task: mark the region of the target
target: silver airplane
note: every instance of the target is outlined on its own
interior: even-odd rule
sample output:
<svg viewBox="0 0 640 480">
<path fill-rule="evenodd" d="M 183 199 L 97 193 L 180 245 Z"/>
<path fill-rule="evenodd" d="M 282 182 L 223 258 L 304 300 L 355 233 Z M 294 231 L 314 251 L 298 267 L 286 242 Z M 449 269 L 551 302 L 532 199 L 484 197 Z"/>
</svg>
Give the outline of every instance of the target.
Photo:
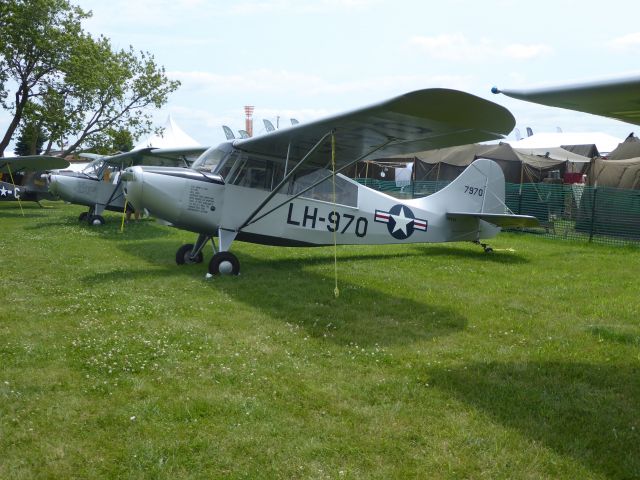
<svg viewBox="0 0 640 480">
<path fill-rule="evenodd" d="M 15 200 L 38 202 L 43 199 L 51 199 L 55 198 L 48 192 L 48 185 L 47 178 L 44 172 L 69 167 L 69 162 L 62 158 L 42 155 L 33 155 L 31 156 L 9 157 L 0 157 L 0 201 Z"/>
<path fill-rule="evenodd" d="M 49 175 L 49 191 L 57 197 L 69 203 L 89 206 L 89 210 L 80 214 L 79 221 L 86 221 L 91 225 L 102 225 L 106 222 L 102 215 L 105 210 L 109 210 L 122 212 L 125 206 L 125 200 L 122 190 L 120 175 L 124 169 L 133 165 L 146 165 L 171 166 L 185 168 L 189 166 L 195 158 L 204 152 L 208 147 L 192 147 L 188 148 L 146 148 L 110 156 L 104 156 L 90 155 L 96 158 L 91 162 L 80 172 L 63 172 Z"/>
<path fill-rule="evenodd" d="M 385 156 L 501 138 L 513 129 L 515 121 L 509 111 L 496 104 L 463 92 L 444 89 L 429 89 L 409 93 L 375 105 L 310 123 L 296 125 L 248 139 L 229 141 L 208 150 L 188 169 L 163 168 L 134 166 L 123 173 L 126 197 L 138 209 L 145 208 L 154 216 L 176 227 L 197 233 L 196 243 L 183 245 L 176 251 L 176 263 L 202 263 L 204 246 L 211 240 L 214 252 L 208 266 L 209 274 L 239 274 L 240 260 L 228 250 L 235 240 L 282 246 L 315 246 L 339 244 L 396 244 L 424 242 L 479 241 L 496 236 L 501 227 L 534 226 L 538 223 L 535 217 L 511 214 L 505 204 L 505 183 L 501 168 L 492 160 L 478 159 L 446 188 L 428 197 L 403 201 L 359 184 L 339 173 L 357 162 L 374 155 Z M 491 247 L 481 244 L 489 252 Z"/>
</svg>

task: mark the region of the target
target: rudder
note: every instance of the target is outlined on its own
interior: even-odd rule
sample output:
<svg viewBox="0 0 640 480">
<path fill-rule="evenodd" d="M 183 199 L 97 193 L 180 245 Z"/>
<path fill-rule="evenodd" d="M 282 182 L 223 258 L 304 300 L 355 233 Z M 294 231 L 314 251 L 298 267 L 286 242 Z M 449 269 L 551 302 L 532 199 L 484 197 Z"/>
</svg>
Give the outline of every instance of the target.
<svg viewBox="0 0 640 480">
<path fill-rule="evenodd" d="M 497 214 L 502 214 L 506 213 L 505 198 L 505 179 L 501 168 L 496 162 L 486 159 L 477 159 L 470 165 L 455 179 L 447 186 L 441 190 L 429 196 L 422 199 L 423 208 L 430 210 L 443 210 L 447 212 L 484 213 Z"/>
</svg>

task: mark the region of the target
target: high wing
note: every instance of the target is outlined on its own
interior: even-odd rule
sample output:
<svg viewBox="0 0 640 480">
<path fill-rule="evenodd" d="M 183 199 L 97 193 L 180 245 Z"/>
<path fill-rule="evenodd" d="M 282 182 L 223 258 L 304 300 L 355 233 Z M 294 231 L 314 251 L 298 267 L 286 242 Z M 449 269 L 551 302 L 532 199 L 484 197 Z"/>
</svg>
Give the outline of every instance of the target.
<svg viewBox="0 0 640 480">
<path fill-rule="evenodd" d="M 69 162 L 63 158 L 50 156 L 34 155 L 29 156 L 9 157 L 0 157 L 0 173 L 12 173 L 28 171 L 45 171 L 66 168 L 69 166 Z"/>
<path fill-rule="evenodd" d="M 123 166 L 127 167 L 137 165 L 162 166 L 189 166 L 199 155 L 205 151 L 209 147 L 170 148 L 157 148 L 149 147 L 119 154 L 103 157 L 107 164 Z"/>
<path fill-rule="evenodd" d="M 324 119 L 280 129 L 258 137 L 233 141 L 234 147 L 248 152 L 298 161 L 310 151 L 322 137 L 333 131 L 336 139 L 336 165 L 341 167 L 379 148 L 375 155 L 400 154 L 503 138 L 515 126 L 515 119 L 507 109 L 496 104 L 464 92 L 446 89 L 436 88 L 411 92 L 371 106 Z M 316 154 L 306 162 L 308 166 L 325 167 L 330 158 L 331 147 L 330 142 L 324 142 L 318 149 Z"/>
<path fill-rule="evenodd" d="M 492 93 L 502 93 L 510 97 L 544 105 L 563 108 L 609 117 L 633 124 L 640 125 L 640 77 L 635 77 L 604 81 L 536 89 L 522 90 L 500 89 L 496 87 L 492 88 Z"/>
</svg>

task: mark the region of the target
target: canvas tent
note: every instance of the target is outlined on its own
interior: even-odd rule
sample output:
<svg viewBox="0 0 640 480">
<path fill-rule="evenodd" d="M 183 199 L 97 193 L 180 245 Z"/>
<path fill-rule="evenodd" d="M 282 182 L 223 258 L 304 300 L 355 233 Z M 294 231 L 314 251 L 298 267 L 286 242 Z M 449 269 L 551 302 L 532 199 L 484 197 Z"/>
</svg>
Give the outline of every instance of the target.
<svg viewBox="0 0 640 480">
<path fill-rule="evenodd" d="M 615 160 L 594 159 L 591 164 L 588 176 L 590 185 L 601 187 L 610 187 L 622 189 L 640 189 L 640 158 L 632 158 L 634 159 Z"/>
<path fill-rule="evenodd" d="M 151 147 L 158 148 L 179 148 L 200 147 L 200 144 L 181 129 L 173 119 L 171 115 L 169 115 L 161 133 L 152 135 L 138 143 L 134 148 L 134 150 L 138 150 Z"/>
<path fill-rule="evenodd" d="M 595 158 L 600 156 L 597 146 L 594 144 L 585 144 L 581 145 L 562 145 L 561 147 L 566 150 L 573 153 L 589 158 Z"/>
<path fill-rule="evenodd" d="M 513 148 L 506 143 L 489 145 L 474 144 L 422 152 L 412 155 L 415 161 L 414 172 L 414 180 L 450 181 L 457 177 L 473 160 L 480 158 L 486 158 L 496 161 L 501 167 L 504 173 L 506 181 L 512 183 L 538 183 L 551 176 L 557 176 L 561 178 L 566 172 L 582 172 L 590 159 L 572 153 L 561 149 L 522 150 Z"/>
<path fill-rule="evenodd" d="M 624 142 L 620 143 L 616 149 L 611 152 L 608 156 L 608 160 L 617 160 L 635 158 L 640 158 L 640 140 L 631 133 L 625 140 Z"/>
</svg>

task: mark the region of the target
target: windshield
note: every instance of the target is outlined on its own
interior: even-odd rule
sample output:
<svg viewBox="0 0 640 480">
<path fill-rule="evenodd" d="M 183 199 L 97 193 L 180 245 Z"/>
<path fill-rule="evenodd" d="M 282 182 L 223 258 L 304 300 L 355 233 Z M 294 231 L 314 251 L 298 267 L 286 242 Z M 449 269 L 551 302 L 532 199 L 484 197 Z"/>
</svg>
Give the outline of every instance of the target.
<svg viewBox="0 0 640 480">
<path fill-rule="evenodd" d="M 105 160 L 103 159 L 96 159 L 89 163 L 82 171 L 85 175 L 97 178 L 100 171 L 103 167 Z"/>
<path fill-rule="evenodd" d="M 193 163 L 192 168 L 195 170 L 203 171 L 213 173 L 216 168 L 221 161 L 232 149 L 231 142 L 227 142 L 216 147 L 212 147 L 207 150 Z"/>
</svg>

